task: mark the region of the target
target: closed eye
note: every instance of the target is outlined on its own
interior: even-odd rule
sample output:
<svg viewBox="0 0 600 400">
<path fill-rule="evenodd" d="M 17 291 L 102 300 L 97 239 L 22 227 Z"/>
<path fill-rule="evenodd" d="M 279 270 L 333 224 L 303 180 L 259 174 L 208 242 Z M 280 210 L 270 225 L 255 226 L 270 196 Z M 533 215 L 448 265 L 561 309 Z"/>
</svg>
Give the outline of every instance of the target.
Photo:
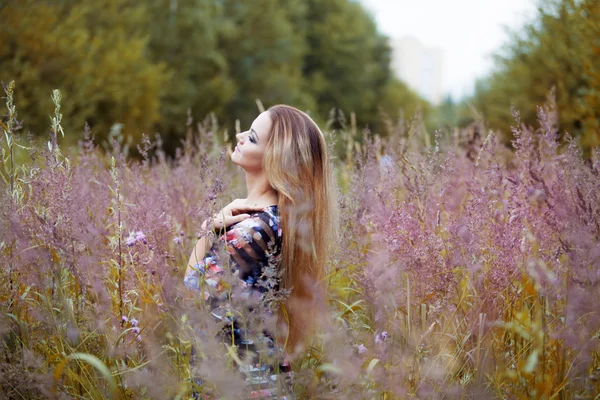
<svg viewBox="0 0 600 400">
<path fill-rule="evenodd" d="M 258 141 L 258 136 L 255 130 L 251 128 L 250 133 L 250 139 L 253 143 L 257 143 Z"/>
</svg>

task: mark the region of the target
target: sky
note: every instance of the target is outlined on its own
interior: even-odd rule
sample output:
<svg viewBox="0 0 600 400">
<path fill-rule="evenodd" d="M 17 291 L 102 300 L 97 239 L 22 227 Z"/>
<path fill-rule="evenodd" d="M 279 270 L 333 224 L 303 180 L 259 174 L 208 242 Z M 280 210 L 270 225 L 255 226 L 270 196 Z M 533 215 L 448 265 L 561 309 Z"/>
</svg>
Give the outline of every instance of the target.
<svg viewBox="0 0 600 400">
<path fill-rule="evenodd" d="M 444 92 L 451 95 L 456 100 L 472 93 L 476 79 L 487 75 L 493 67 L 492 53 L 502 47 L 508 40 L 509 36 L 504 27 L 512 29 L 520 29 L 526 22 L 530 22 L 536 15 L 536 0 L 360 0 L 366 9 L 371 12 L 378 26 L 379 31 L 393 39 L 397 39 L 407 36 L 415 37 L 425 46 L 442 48 L 444 55 L 443 82 Z"/>
</svg>

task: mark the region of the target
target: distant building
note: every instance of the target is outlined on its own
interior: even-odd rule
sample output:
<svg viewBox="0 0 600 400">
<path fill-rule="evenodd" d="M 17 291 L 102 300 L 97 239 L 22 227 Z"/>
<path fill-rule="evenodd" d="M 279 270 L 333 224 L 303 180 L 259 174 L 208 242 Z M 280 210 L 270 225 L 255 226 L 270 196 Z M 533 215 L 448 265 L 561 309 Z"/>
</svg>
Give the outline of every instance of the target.
<svg viewBox="0 0 600 400">
<path fill-rule="evenodd" d="M 435 105 L 441 103 L 443 96 L 443 74 L 444 60 L 442 48 L 427 47 L 413 37 L 403 37 L 405 38 L 390 41 L 393 50 L 392 59 L 392 69 L 398 77 L 402 80 L 412 89 L 420 95 Z"/>
</svg>

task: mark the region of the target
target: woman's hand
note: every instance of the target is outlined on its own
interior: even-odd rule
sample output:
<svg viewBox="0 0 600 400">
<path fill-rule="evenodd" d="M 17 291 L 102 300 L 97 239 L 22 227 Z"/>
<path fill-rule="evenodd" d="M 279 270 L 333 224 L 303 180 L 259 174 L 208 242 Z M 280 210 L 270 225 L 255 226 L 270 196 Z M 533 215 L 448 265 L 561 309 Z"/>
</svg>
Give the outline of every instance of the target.
<svg viewBox="0 0 600 400">
<path fill-rule="evenodd" d="M 202 225 L 202 229 L 206 229 L 208 227 L 212 229 L 222 229 L 250 217 L 249 212 L 261 211 L 266 207 L 260 206 L 254 206 L 245 203 L 246 199 L 236 199 L 226 206 L 211 218 L 205 221 Z"/>
</svg>

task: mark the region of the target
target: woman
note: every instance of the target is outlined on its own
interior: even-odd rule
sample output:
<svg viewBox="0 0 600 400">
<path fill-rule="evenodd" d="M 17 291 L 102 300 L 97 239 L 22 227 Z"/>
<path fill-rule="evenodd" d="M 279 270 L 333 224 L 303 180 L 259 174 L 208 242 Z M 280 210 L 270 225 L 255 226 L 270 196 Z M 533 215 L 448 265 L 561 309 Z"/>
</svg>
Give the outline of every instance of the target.
<svg viewBox="0 0 600 400">
<path fill-rule="evenodd" d="M 231 155 L 232 161 L 245 170 L 247 198 L 235 200 L 224 208 L 213 218 L 203 224 L 226 233 L 218 236 L 221 242 L 225 241 L 231 270 L 237 274 L 239 285 L 256 297 L 273 297 L 272 292 L 283 290 L 290 295 L 278 305 L 276 332 L 266 332 L 266 337 L 274 342 L 273 347 L 283 349 L 288 359 L 299 354 L 304 342 L 314 325 L 315 313 L 318 301 L 322 301 L 325 288 L 324 275 L 325 261 L 329 243 L 336 232 L 336 202 L 327 149 L 323 134 L 308 115 L 290 106 L 277 105 L 260 114 L 248 130 L 237 135 L 238 144 Z M 213 245 L 209 245 L 207 238 L 203 236 L 197 243 L 190 257 L 184 283 L 189 287 L 201 291 L 205 299 L 217 300 L 211 303 L 214 315 L 220 319 L 227 319 L 226 301 L 218 300 L 232 295 L 231 285 L 223 284 L 220 280 L 226 266 Z M 245 336 L 246 331 L 236 322 L 243 318 L 231 318 L 234 322 L 232 329 L 235 343 L 240 349 L 253 342 Z M 267 384 L 272 379 L 267 379 L 259 385 L 259 395 L 276 395 L 274 389 Z M 274 274 L 266 270 L 274 266 L 281 282 L 272 284 Z M 256 380 L 249 376 L 250 383 Z"/>
</svg>

